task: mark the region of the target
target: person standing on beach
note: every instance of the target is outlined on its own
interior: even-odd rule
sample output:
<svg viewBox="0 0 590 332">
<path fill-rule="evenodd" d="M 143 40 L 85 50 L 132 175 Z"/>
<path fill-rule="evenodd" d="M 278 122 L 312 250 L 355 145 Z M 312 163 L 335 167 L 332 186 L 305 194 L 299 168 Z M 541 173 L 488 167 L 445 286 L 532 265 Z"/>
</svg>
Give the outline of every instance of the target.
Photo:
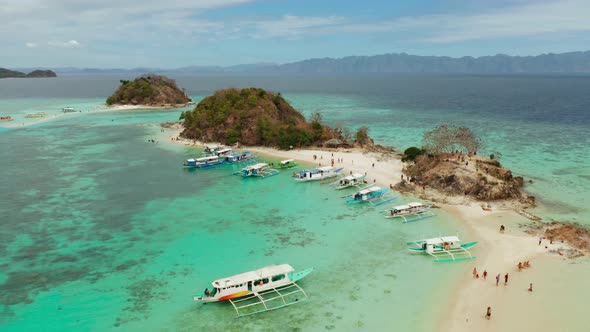
<svg viewBox="0 0 590 332">
<path fill-rule="evenodd" d="M 508 281 L 509 275 L 507 272 L 506 275 L 504 277 L 505 281 L 505 285 L 507 285 Z"/>
<path fill-rule="evenodd" d="M 486 280 L 487 276 L 487 270 L 484 270 L 483 275 L 483 279 Z"/>
<path fill-rule="evenodd" d="M 473 272 L 472 272 L 474 279 L 477 273 L 477 270 L 475 266 L 473 269 Z"/>
<path fill-rule="evenodd" d="M 487 309 L 485 317 L 488 320 L 490 320 L 491 316 L 491 307 L 487 307 Z"/>
<path fill-rule="evenodd" d="M 499 285 L 500 277 L 502 275 L 498 274 L 496 277 L 496 286 L 498 286 Z"/>
<path fill-rule="evenodd" d="M 541 245 L 542 241 L 542 237 L 539 237 L 539 240 L 538 245 Z"/>
<path fill-rule="evenodd" d="M 529 292 L 532 292 L 533 290 L 533 285 L 534 284 L 530 283 L 530 287 L 528 289 Z"/>
</svg>

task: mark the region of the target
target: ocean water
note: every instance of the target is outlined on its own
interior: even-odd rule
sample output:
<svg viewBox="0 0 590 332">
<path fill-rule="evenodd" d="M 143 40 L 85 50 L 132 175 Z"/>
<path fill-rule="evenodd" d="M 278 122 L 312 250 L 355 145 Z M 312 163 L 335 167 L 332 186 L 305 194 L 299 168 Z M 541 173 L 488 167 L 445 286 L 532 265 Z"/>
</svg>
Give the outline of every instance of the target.
<svg viewBox="0 0 590 332">
<path fill-rule="evenodd" d="M 462 270 L 462 264 L 434 264 L 429 258 L 410 256 L 405 251 L 405 241 L 440 234 L 470 235 L 444 211 L 437 211 L 438 217 L 406 225 L 385 220 L 378 209 L 345 206 L 340 193 L 318 183 L 294 183 L 286 172 L 268 179 L 244 179 L 231 175 L 234 167 L 189 171 L 180 168 L 181 161 L 200 152 L 195 148 L 147 142 L 161 135 L 158 123 L 177 120 L 181 110 L 103 111 L 102 101 L 118 83 L 118 77 L 65 77 L 52 80 L 0 80 L 0 114 L 10 114 L 18 120 L 0 124 L 0 166 L 5 176 L 0 177 L 0 267 L 0 326 L 7 331 L 161 330 L 326 331 L 433 330 L 444 307 L 444 300 L 452 289 L 453 280 Z M 229 86 L 260 86 L 279 91 L 305 114 L 321 111 L 327 123 L 356 127 L 366 124 L 377 142 L 401 149 L 419 144 L 422 133 L 443 122 L 471 126 L 488 145 L 482 153 L 501 151 L 501 162 L 533 182 L 526 188 L 543 203 L 538 212 L 544 217 L 588 223 L 588 141 L 590 79 L 578 77 L 455 77 L 375 77 L 301 78 L 257 77 L 177 78 L 196 101 L 216 89 Z M 213 279 L 277 263 L 288 263 L 299 269 L 314 267 L 315 271 L 300 283 L 309 295 L 308 301 L 281 310 L 238 319 L 228 303 L 201 305 L 192 301 L 191 295 L 202 291 Z M 22 114 L 39 111 L 51 113 L 47 120 L 29 126 Z M 62 107 L 74 107 L 82 113 L 59 115 Z"/>
</svg>

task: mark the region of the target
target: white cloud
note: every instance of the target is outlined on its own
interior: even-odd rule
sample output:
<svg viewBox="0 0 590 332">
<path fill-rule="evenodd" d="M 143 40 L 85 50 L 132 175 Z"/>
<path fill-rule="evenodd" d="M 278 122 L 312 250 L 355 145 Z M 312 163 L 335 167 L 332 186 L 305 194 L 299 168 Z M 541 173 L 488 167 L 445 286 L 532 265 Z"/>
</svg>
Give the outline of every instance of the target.
<svg viewBox="0 0 590 332">
<path fill-rule="evenodd" d="M 49 42 L 47 43 L 48 45 L 53 47 L 70 48 L 77 48 L 81 47 L 81 45 L 78 41 L 74 40 L 68 40 L 70 41 L 62 42 Z"/>
<path fill-rule="evenodd" d="M 25 46 L 29 48 L 33 48 L 37 47 L 37 44 L 32 42 L 29 42 L 25 43 Z"/>
</svg>

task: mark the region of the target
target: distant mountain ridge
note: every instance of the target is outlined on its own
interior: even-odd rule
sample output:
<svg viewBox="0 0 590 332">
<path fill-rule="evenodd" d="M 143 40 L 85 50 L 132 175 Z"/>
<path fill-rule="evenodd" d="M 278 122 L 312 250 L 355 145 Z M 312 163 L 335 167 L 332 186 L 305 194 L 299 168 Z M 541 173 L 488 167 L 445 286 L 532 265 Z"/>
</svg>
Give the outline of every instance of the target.
<svg viewBox="0 0 590 332">
<path fill-rule="evenodd" d="M 32 78 L 53 77 L 57 77 L 56 73 L 50 70 L 34 70 L 27 74 L 23 72 L 11 70 L 3 68 L 0 68 L 0 78 Z"/>
<path fill-rule="evenodd" d="M 500 54 L 489 56 L 474 57 L 466 56 L 457 58 L 445 56 L 421 56 L 402 53 L 393 53 L 369 56 L 349 56 L 341 58 L 317 58 L 282 64 L 263 63 L 228 66 L 190 66 L 173 69 L 155 68 L 114 69 L 78 68 L 69 67 L 52 69 L 61 75 L 86 74 L 115 74 L 151 73 L 177 75 L 188 74 L 384 74 L 494 74 L 548 74 L 552 73 L 571 74 L 590 74 L 590 51 L 580 51 L 556 54 L 552 53 L 530 56 L 512 56 Z"/>
</svg>

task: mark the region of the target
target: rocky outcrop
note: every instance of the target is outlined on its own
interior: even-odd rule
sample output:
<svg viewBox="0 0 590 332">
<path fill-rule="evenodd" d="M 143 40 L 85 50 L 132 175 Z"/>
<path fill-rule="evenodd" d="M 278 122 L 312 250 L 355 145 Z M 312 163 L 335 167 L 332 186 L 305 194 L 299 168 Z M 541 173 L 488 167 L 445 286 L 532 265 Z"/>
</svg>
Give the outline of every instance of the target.
<svg viewBox="0 0 590 332">
<path fill-rule="evenodd" d="M 489 201 L 511 199 L 515 199 L 527 205 L 534 205 L 534 198 L 525 194 L 522 190 L 524 180 L 520 177 L 513 177 L 511 171 L 501 166 L 499 162 L 483 157 L 449 154 L 433 156 L 423 155 L 417 157 L 414 163 L 407 166 L 404 171 L 411 181 L 420 186 L 427 186 L 449 195 L 456 196 L 460 195 L 468 196 L 480 201 Z"/>
<path fill-rule="evenodd" d="M 121 80 L 121 86 L 105 101 L 109 105 L 140 105 L 156 107 L 181 106 L 187 105 L 192 100 L 177 86 L 175 81 L 164 76 L 156 75 L 144 75 L 132 81 Z"/>
<path fill-rule="evenodd" d="M 53 77 L 57 77 L 56 73 L 50 70 L 35 70 L 26 75 L 27 78 L 40 78 Z"/>
</svg>

